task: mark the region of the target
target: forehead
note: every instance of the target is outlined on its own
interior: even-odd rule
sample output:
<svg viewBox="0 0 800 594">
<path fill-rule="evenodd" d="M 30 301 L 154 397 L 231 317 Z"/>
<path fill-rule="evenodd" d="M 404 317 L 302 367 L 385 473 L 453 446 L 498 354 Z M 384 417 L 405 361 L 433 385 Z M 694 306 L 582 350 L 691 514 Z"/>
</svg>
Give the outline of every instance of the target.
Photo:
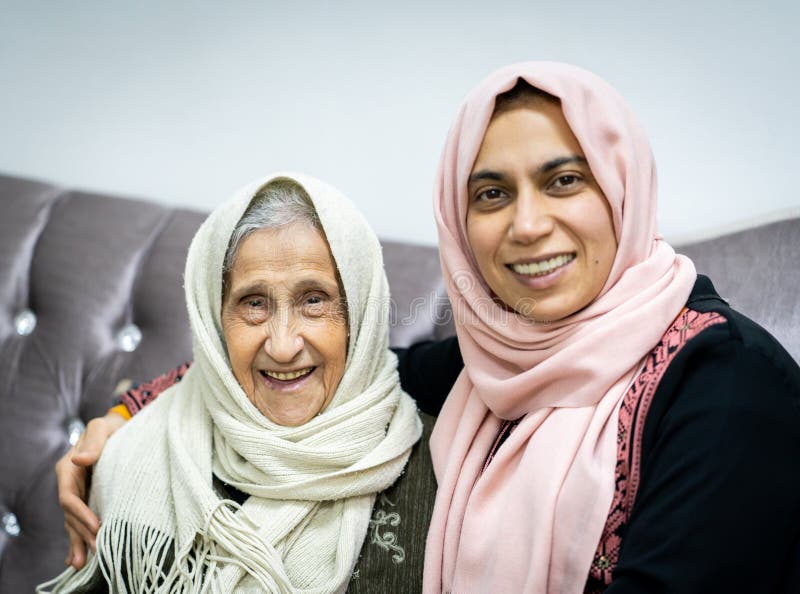
<svg viewBox="0 0 800 594">
<path fill-rule="evenodd" d="M 324 283 L 338 285 L 336 268 L 326 240 L 321 232 L 306 224 L 298 223 L 271 229 L 260 229 L 251 233 L 242 241 L 232 267 L 230 277 L 231 285 L 235 287 L 240 284 L 259 280 L 287 283 L 292 280 L 317 280 Z"/>
<path fill-rule="evenodd" d="M 567 154 L 583 156 L 583 152 L 578 141 L 569 126 L 558 103 L 540 100 L 523 102 L 502 110 L 493 116 L 485 132 L 473 169 L 480 168 L 487 161 L 506 161 L 524 157 L 530 159 L 549 159 Z"/>
</svg>

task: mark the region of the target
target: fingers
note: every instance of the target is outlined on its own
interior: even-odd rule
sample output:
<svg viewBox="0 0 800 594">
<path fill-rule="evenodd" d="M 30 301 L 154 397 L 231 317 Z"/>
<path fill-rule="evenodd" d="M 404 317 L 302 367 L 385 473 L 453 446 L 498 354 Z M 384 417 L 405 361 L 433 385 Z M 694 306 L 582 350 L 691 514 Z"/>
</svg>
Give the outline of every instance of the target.
<svg viewBox="0 0 800 594">
<path fill-rule="evenodd" d="M 116 413 L 110 413 L 103 417 L 91 420 L 78 441 L 55 465 L 60 506 L 64 512 L 66 529 L 69 537 L 70 545 L 65 563 L 79 569 L 86 563 L 87 554 L 86 545 L 95 550 L 95 537 L 100 526 L 99 519 L 85 503 L 90 466 L 97 462 L 108 438 L 125 423 L 125 419 Z"/>
<path fill-rule="evenodd" d="M 66 565 L 72 565 L 76 570 L 80 569 L 84 566 L 86 559 L 86 551 L 84 541 L 65 524 L 69 538 L 70 544 L 70 549 L 66 561 Z"/>
<path fill-rule="evenodd" d="M 71 451 L 70 462 L 76 465 L 84 467 L 92 467 L 99 459 L 100 451 Z"/>
<path fill-rule="evenodd" d="M 70 496 L 59 499 L 64 513 L 66 524 L 81 537 L 88 544 L 93 547 L 95 537 L 99 529 L 100 525 L 99 519 L 83 501 L 77 497 Z"/>
<path fill-rule="evenodd" d="M 124 425 L 124 419 L 118 415 L 112 413 L 103 417 L 92 419 L 87 425 L 77 444 L 74 447 L 72 452 L 71 461 L 75 464 L 83 466 L 90 466 L 95 464 L 98 460 L 107 440 L 117 429 L 120 426 L 113 417 L 120 419 Z"/>
<path fill-rule="evenodd" d="M 72 449 L 56 463 L 55 468 L 59 498 L 59 502 L 62 508 L 71 503 L 71 498 L 76 496 L 79 500 L 83 500 L 85 496 L 88 478 L 88 471 L 85 467 L 78 466 L 72 463 L 71 459 Z"/>
<path fill-rule="evenodd" d="M 86 468 L 74 465 L 69 459 L 70 454 L 68 452 L 56 465 L 56 470 L 60 504 L 65 516 L 65 526 L 69 539 L 69 549 L 66 561 L 67 565 L 72 565 L 76 570 L 84 566 L 87 556 L 87 544 L 95 551 L 95 536 L 99 528 L 99 519 L 84 502 L 88 472 Z"/>
<path fill-rule="evenodd" d="M 78 526 L 84 526 L 88 535 L 87 541 L 94 536 L 99 528 L 99 521 L 97 517 L 85 503 L 86 495 L 86 485 L 88 477 L 88 471 L 84 468 L 73 464 L 67 460 L 65 465 L 60 461 L 56 468 L 59 503 L 65 515 L 65 519 L 72 524 L 74 529 L 82 532 Z"/>
</svg>

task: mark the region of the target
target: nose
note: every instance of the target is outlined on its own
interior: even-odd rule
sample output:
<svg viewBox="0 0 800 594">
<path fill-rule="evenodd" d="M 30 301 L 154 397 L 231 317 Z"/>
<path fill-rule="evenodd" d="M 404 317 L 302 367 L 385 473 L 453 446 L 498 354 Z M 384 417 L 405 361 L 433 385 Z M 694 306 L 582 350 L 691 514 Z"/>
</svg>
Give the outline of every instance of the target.
<svg viewBox="0 0 800 594">
<path fill-rule="evenodd" d="M 552 232 L 554 224 L 550 205 L 547 197 L 543 196 L 532 187 L 523 187 L 519 191 L 514 203 L 514 209 L 508 231 L 510 239 L 516 243 L 530 244 Z"/>
<path fill-rule="evenodd" d="M 304 349 L 304 340 L 296 322 L 291 315 L 284 311 L 274 315 L 267 325 L 264 349 L 273 361 L 283 363 L 291 362 Z"/>
</svg>

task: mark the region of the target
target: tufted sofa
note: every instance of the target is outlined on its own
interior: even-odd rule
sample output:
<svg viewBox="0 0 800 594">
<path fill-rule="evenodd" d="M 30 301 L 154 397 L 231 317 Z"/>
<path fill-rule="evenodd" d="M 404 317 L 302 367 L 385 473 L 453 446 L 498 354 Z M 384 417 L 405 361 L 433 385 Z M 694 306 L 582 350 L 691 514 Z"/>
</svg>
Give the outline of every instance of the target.
<svg viewBox="0 0 800 594">
<path fill-rule="evenodd" d="M 164 207 L 151 202 L 66 190 L 46 183 L 0 175 L 0 521 L 0 594 L 31 592 L 35 584 L 62 571 L 68 544 L 57 499 L 53 465 L 79 434 L 88 419 L 105 413 L 121 380 L 145 381 L 191 358 L 191 347 L 180 279 L 189 241 L 205 215 L 198 212 Z M 776 334 L 795 358 L 800 358 L 800 310 L 797 297 L 800 281 L 800 217 L 680 247 L 695 260 L 699 271 L 710 274 L 722 296 Z M 392 343 L 399 346 L 452 333 L 448 304 L 442 286 L 436 248 L 384 241 L 385 261 L 394 299 Z M 415 476 L 406 478 L 431 483 L 429 474 L 419 479 Z M 425 418 L 427 436 L 433 421 Z"/>
</svg>

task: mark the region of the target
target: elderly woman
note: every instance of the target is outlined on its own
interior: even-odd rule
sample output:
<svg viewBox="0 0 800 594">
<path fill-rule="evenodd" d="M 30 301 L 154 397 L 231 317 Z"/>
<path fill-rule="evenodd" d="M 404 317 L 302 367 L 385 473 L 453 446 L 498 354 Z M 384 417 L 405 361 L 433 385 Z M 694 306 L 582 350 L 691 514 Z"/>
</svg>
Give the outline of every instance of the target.
<svg viewBox="0 0 800 594">
<path fill-rule="evenodd" d="M 194 363 L 183 378 L 110 440 L 94 474 L 90 503 L 104 519 L 97 536 L 96 553 L 78 573 L 72 568 L 39 590 L 61 592 L 109 588 L 115 592 L 255 591 L 260 592 L 342 592 L 347 588 L 366 533 L 375 495 L 396 481 L 422 428 L 413 402 L 400 388 L 395 357 L 388 349 L 388 289 L 377 239 L 354 207 L 336 191 L 306 176 L 278 176 L 252 184 L 211 214 L 194 237 L 187 259 L 185 285 L 194 346 Z"/>
</svg>

